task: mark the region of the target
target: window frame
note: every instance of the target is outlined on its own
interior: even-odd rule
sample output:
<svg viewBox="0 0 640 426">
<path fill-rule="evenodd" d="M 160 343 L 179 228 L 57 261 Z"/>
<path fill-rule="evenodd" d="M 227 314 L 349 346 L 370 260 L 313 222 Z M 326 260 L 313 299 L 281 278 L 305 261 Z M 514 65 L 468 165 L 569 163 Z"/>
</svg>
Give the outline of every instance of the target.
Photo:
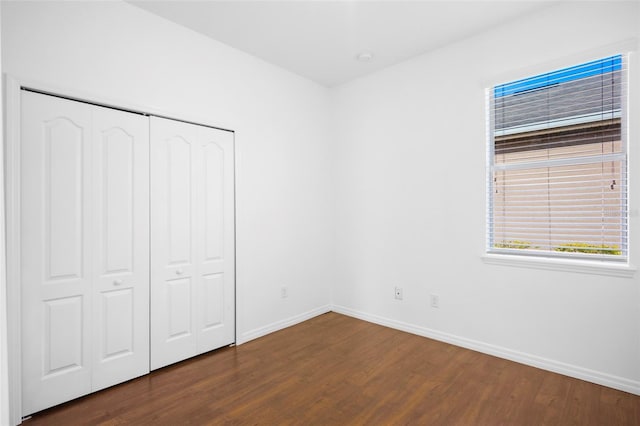
<svg viewBox="0 0 640 426">
<path fill-rule="evenodd" d="M 570 61 L 568 65 L 561 66 L 551 65 L 544 70 L 539 67 L 533 72 L 520 73 L 520 78 L 504 78 L 502 83 L 485 85 L 486 151 L 485 167 L 486 165 L 485 242 L 484 255 L 480 257 L 486 264 L 513 266 L 599 274 L 609 276 L 632 277 L 637 269 L 630 265 L 631 253 L 630 247 L 631 223 L 630 193 L 629 189 L 631 169 L 628 112 L 630 100 L 631 71 L 630 73 L 631 52 L 615 51 Z M 625 249 L 622 255 L 605 255 L 555 252 L 550 250 L 516 249 L 494 247 L 494 173 L 496 169 L 495 158 L 495 122 L 494 111 L 495 89 L 506 82 L 526 79 L 568 68 L 579 66 L 592 61 L 620 55 L 622 60 L 622 89 L 621 100 L 622 104 L 620 109 L 622 152 L 588 159 L 580 156 L 551 160 L 535 160 L 509 165 L 498 165 L 498 170 L 522 169 L 548 166 L 597 163 L 608 161 L 622 161 L 627 178 L 623 180 L 624 184 L 623 192 L 624 216 L 620 216 L 626 225 L 621 235 L 621 242 Z"/>
</svg>

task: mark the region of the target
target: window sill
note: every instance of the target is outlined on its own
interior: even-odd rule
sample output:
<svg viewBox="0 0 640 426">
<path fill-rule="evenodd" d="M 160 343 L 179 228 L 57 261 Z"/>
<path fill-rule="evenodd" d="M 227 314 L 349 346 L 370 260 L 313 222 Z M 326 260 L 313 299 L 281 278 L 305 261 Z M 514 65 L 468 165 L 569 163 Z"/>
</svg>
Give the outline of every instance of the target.
<svg viewBox="0 0 640 426">
<path fill-rule="evenodd" d="M 483 263 L 489 264 L 527 268 L 591 274 L 628 278 L 632 278 L 636 272 L 636 268 L 627 264 L 615 264 L 597 261 L 544 258 L 540 258 L 512 255 L 488 253 L 482 256 Z"/>
</svg>

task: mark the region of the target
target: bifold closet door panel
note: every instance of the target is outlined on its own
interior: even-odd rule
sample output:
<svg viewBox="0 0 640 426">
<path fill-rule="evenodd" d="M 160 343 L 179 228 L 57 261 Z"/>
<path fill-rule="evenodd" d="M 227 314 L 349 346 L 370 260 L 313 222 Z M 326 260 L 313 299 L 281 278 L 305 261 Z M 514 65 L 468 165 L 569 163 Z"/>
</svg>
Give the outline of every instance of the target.
<svg viewBox="0 0 640 426">
<path fill-rule="evenodd" d="M 93 349 L 92 392 L 150 372 L 149 371 L 149 133 L 149 117 L 107 108 L 93 107 L 93 207 L 93 269 L 94 273 L 93 294 Z"/>
<path fill-rule="evenodd" d="M 152 370 L 194 355 L 196 350 L 195 318 L 194 261 L 195 243 L 194 238 L 196 214 L 195 196 L 192 185 L 198 178 L 193 166 L 197 161 L 197 130 L 180 122 L 151 117 L 151 286 L 150 293 L 151 351 L 150 366 Z"/>
<path fill-rule="evenodd" d="M 92 300 L 91 279 L 91 258 L 86 249 L 92 246 L 91 163 L 92 159 L 91 132 L 91 108 L 84 104 L 29 92 L 22 92 L 21 131 L 21 316 L 23 413 L 29 414 L 91 392 L 91 306 Z"/>
<path fill-rule="evenodd" d="M 233 133 L 168 119 L 151 117 L 151 369 L 155 369 L 234 342 L 235 338 L 235 311 L 234 240 Z"/>
<path fill-rule="evenodd" d="M 21 184 L 21 315 L 23 415 L 26 415 L 149 372 L 148 307 L 149 300 L 148 231 L 148 117 L 46 95 L 22 91 L 20 180 Z"/>
<path fill-rule="evenodd" d="M 196 234 L 197 260 L 199 269 L 198 284 L 200 306 L 197 310 L 196 324 L 198 328 L 197 353 L 203 353 L 235 342 L 235 236 L 234 141 L 232 132 L 205 127 L 200 127 L 201 153 L 198 159 L 202 172 L 199 180 L 200 202 L 198 221 L 200 231 Z"/>
</svg>

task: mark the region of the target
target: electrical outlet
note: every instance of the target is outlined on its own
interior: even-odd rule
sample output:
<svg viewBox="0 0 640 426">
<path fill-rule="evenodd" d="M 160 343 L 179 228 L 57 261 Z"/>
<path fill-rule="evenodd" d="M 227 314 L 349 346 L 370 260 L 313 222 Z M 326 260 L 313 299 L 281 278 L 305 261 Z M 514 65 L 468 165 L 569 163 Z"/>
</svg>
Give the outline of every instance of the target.
<svg viewBox="0 0 640 426">
<path fill-rule="evenodd" d="M 288 297 L 288 287 L 286 286 L 282 286 L 281 289 L 281 298 L 283 298 L 283 299 Z"/>
<path fill-rule="evenodd" d="M 431 294 L 430 297 L 430 304 L 432 308 L 439 308 L 439 296 L 434 294 Z"/>
<path fill-rule="evenodd" d="M 395 299 L 400 300 L 404 299 L 403 298 L 403 289 L 399 287 L 395 287 Z"/>
</svg>

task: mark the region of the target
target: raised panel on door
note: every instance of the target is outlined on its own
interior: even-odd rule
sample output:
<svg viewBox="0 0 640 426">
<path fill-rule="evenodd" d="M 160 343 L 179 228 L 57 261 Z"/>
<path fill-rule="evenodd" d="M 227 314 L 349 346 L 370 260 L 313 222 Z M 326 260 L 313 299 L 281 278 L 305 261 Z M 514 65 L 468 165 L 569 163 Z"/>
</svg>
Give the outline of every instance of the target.
<svg viewBox="0 0 640 426">
<path fill-rule="evenodd" d="M 91 269 L 90 258 L 85 249 L 90 245 L 91 189 L 88 185 L 92 150 L 89 142 L 91 124 L 90 109 L 86 104 L 24 91 L 21 96 L 21 224 L 21 309 L 23 414 L 29 414 L 85 394 L 91 391 L 91 348 L 90 343 Z"/>
<path fill-rule="evenodd" d="M 201 231 L 197 235 L 198 272 L 197 281 L 200 307 L 198 311 L 198 335 L 197 340 L 198 354 L 233 343 L 235 339 L 235 290 L 234 191 L 234 164 L 233 133 L 226 131 L 199 126 L 200 170 L 201 178 L 198 182 L 198 191 L 200 195 L 199 224 Z"/>
<path fill-rule="evenodd" d="M 199 177 L 196 170 L 198 154 L 197 133 L 193 127 L 185 123 L 155 117 L 151 117 L 151 287 L 150 291 L 151 309 L 151 370 L 194 356 L 196 349 L 195 321 L 196 317 L 196 297 L 193 278 L 195 271 L 195 243 L 197 204 L 197 194 L 193 188 Z"/>
<path fill-rule="evenodd" d="M 93 260 L 94 279 L 93 294 L 93 354 L 92 387 L 94 391 L 122 382 L 149 372 L 149 189 L 149 149 L 148 118 L 142 115 L 93 106 L 92 142 L 94 146 L 93 165 Z"/>
</svg>

